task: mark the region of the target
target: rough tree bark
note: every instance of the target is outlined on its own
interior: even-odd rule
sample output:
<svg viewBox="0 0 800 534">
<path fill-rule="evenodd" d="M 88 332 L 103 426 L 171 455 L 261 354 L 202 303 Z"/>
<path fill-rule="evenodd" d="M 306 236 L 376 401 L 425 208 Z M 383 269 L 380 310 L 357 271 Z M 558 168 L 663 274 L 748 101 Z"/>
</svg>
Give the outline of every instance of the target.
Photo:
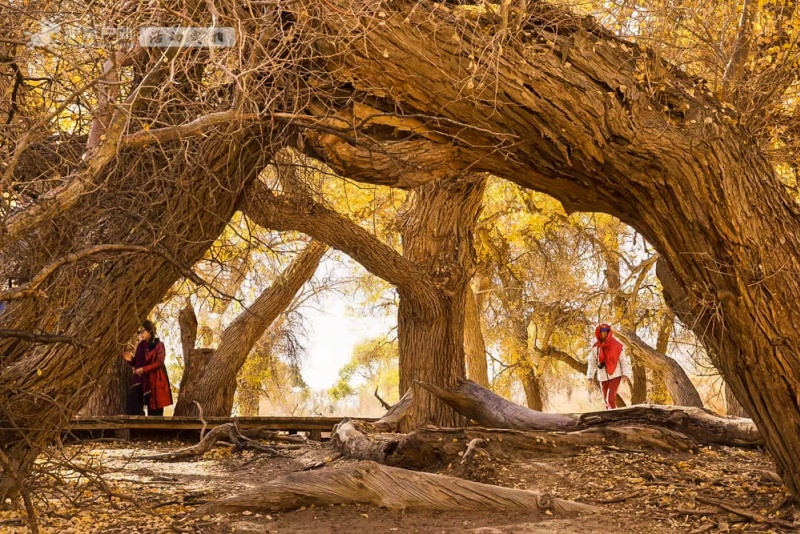
<svg viewBox="0 0 800 534">
<path fill-rule="evenodd" d="M 534 491 L 506 488 L 468 481 L 458 478 L 389 467 L 372 462 L 362 462 L 357 464 L 318 471 L 292 473 L 253 490 L 208 504 L 198 509 L 197 514 L 240 512 L 246 510 L 261 511 L 267 513 L 293 510 L 305 506 L 326 506 L 334 504 L 369 504 L 395 510 L 429 510 L 474 512 L 484 510 L 501 511 L 526 511 L 539 517 L 545 517 L 545 511 L 550 515 L 571 515 L 597 511 L 596 507 L 571 501 L 567 501 Z"/>
<path fill-rule="evenodd" d="M 194 402 L 200 403 L 206 416 L 229 416 L 233 407 L 237 373 L 244 364 L 251 349 L 273 322 L 290 304 L 301 287 L 312 277 L 328 247 L 317 241 L 312 241 L 293 261 L 289 267 L 249 306 L 241 313 L 221 335 L 219 346 L 209 358 L 199 378 L 193 376 L 191 381 L 182 382 L 183 387 L 175 407 L 175 415 L 197 415 L 197 408 Z"/>
<path fill-rule="evenodd" d="M 785 484 L 800 499 L 800 406 L 796 386 L 800 379 L 800 312 L 800 282 L 790 274 L 800 268 L 800 209 L 781 184 L 768 160 L 735 117 L 699 81 L 666 64 L 636 44 L 623 42 L 595 22 L 542 1 L 531 5 L 525 31 L 512 46 L 494 47 L 488 19 L 469 23 L 452 9 L 437 3 L 378 5 L 386 16 L 379 27 L 370 27 L 364 46 L 340 47 L 322 36 L 316 45 L 328 60 L 329 72 L 339 72 L 353 87 L 398 103 L 405 112 L 434 116 L 437 130 L 453 134 L 456 144 L 474 148 L 464 162 L 559 198 L 567 211 L 601 211 L 614 214 L 643 234 L 662 256 L 678 286 L 686 292 L 690 307 L 709 309 L 711 327 L 694 330 L 706 347 L 731 348 L 716 351 L 718 368 L 762 433 Z M 344 13 L 318 3 L 320 32 L 360 41 L 367 30 L 346 13 L 347 2 L 335 2 Z M 639 72 L 653 73 L 642 81 Z"/>
<path fill-rule="evenodd" d="M 440 302 L 441 315 L 430 322 L 415 315 L 413 306 L 400 290 L 398 317 L 400 391 L 408 391 L 418 380 L 450 387 L 455 385 L 457 379 L 465 376 L 464 333 L 466 301 L 469 296 L 469 285 L 474 269 L 473 231 L 481 207 L 486 178 L 480 175 L 468 175 L 454 180 L 429 183 L 416 188 L 402 222 L 403 255 L 424 270 L 437 287 L 436 299 Z M 401 430 L 410 430 L 429 422 L 442 426 L 460 426 L 464 420 L 427 391 L 416 389 L 411 409 L 401 425 Z"/>
<path fill-rule="evenodd" d="M 554 414 L 539 412 L 514 404 L 468 380 L 460 380 L 458 387 L 446 390 L 427 384 L 422 385 L 451 406 L 480 425 L 490 428 L 505 428 L 523 430 L 574 430 L 612 424 L 635 424 L 661 427 L 679 432 L 702 443 L 748 446 L 763 444 L 763 439 L 752 421 L 746 419 L 721 417 L 703 409 L 688 407 L 641 405 L 618 409 L 578 414 Z"/>
<path fill-rule="evenodd" d="M 482 330 L 480 311 L 474 291 L 470 286 L 465 302 L 464 346 L 467 372 L 466 377 L 485 387 L 489 387 L 487 357 L 484 338 Z"/>
<path fill-rule="evenodd" d="M 94 391 L 78 413 L 83 416 L 108 416 L 126 414 L 126 401 L 128 390 L 132 381 L 133 371 L 132 367 L 119 356 L 119 361 L 110 363 L 108 370 L 98 380 L 95 386 Z"/>
<path fill-rule="evenodd" d="M 739 403 L 729 385 L 725 382 L 724 389 L 726 412 L 728 415 L 738 417 L 748 418 L 749 416 L 740 403 Z"/>
<path fill-rule="evenodd" d="M 202 380 L 207 365 L 214 353 L 214 349 L 206 348 L 195 348 L 197 337 L 198 324 L 195 312 L 189 298 L 187 298 L 185 307 L 179 313 L 178 320 L 180 332 L 184 367 L 179 387 L 178 403 L 181 403 L 181 396 L 188 388 L 190 384 L 197 383 Z"/>
<path fill-rule="evenodd" d="M 345 252 L 371 272 L 396 286 L 400 297 L 398 336 L 400 348 L 400 391 L 408 391 L 417 380 L 427 380 L 433 383 L 454 385 L 456 379 L 465 375 L 464 340 L 464 322 L 465 300 L 473 262 L 472 227 L 477 219 L 485 183 L 485 177 L 469 174 L 461 177 L 439 182 L 420 182 L 415 199 L 407 208 L 404 224 L 404 252 L 402 256 L 351 221 L 308 198 L 289 194 L 276 196 L 262 183 L 254 184 L 250 202 L 242 209 L 254 222 L 265 228 L 300 231 Z M 428 422 L 442 426 L 456 426 L 462 422 L 462 417 L 423 390 L 414 393 L 414 403 L 400 422 L 400 429 L 412 429 Z"/>
</svg>

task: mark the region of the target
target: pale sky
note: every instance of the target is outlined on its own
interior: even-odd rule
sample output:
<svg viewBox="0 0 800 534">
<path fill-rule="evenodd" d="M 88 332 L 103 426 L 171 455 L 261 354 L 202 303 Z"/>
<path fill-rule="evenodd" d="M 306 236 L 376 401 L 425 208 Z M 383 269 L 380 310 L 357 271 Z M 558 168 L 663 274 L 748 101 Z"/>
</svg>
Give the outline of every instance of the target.
<svg viewBox="0 0 800 534">
<path fill-rule="evenodd" d="M 326 292 L 319 304 L 302 306 L 299 311 L 306 319 L 308 326 L 306 348 L 307 355 L 302 363 L 301 370 L 303 378 L 311 389 L 328 389 L 337 381 L 339 369 L 349 361 L 355 346 L 361 342 L 388 332 L 397 323 L 394 317 L 383 317 L 355 316 L 349 309 L 349 299 L 333 292 Z"/>
</svg>

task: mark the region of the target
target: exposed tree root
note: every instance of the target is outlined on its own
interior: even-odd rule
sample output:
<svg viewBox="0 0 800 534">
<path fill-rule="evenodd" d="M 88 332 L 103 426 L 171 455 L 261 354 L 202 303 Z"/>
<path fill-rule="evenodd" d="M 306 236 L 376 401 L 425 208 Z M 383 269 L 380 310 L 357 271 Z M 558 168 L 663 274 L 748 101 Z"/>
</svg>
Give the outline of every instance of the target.
<svg viewBox="0 0 800 534">
<path fill-rule="evenodd" d="M 292 510 L 309 505 L 323 506 L 334 504 L 367 504 L 398 510 L 460 511 L 476 512 L 483 510 L 519 512 L 530 512 L 543 518 L 547 515 L 569 515 L 599 511 L 598 507 L 556 498 L 549 494 L 501 487 L 467 481 L 457 478 L 384 466 L 373 462 L 362 462 L 348 466 L 320 471 L 293 473 L 270 482 L 258 488 L 236 496 L 210 503 L 200 508 L 195 514 L 203 514 L 252 510 L 266 513 Z"/>
<path fill-rule="evenodd" d="M 387 447 L 390 452 L 386 459 L 386 464 L 415 469 L 424 469 L 458 462 L 469 453 L 470 444 L 478 440 L 476 444 L 493 458 L 500 459 L 534 458 L 546 454 L 570 455 L 579 453 L 591 447 L 609 447 L 635 449 L 654 449 L 670 451 L 696 451 L 698 446 L 690 439 L 683 435 L 666 429 L 635 426 L 602 427 L 573 432 L 520 431 L 501 429 L 487 429 L 475 427 L 448 429 L 426 427 L 401 437 L 395 447 Z"/>
</svg>

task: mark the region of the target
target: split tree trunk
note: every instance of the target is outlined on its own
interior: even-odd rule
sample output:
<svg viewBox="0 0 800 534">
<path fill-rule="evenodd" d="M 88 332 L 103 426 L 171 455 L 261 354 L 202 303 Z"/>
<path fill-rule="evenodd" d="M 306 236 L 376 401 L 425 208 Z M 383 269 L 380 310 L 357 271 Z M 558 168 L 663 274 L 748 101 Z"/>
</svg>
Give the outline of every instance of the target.
<svg viewBox="0 0 800 534">
<path fill-rule="evenodd" d="M 202 406 L 205 416 L 230 416 L 233 407 L 237 373 L 244 364 L 251 349 L 273 322 L 290 304 L 301 287 L 312 277 L 328 247 L 320 242 L 313 241 L 294 260 L 288 268 L 249 306 L 243 311 L 223 333 L 218 347 L 209 358 L 199 378 L 193 377 L 185 383 L 175 407 L 175 415 L 197 415 L 196 401 Z"/>
<path fill-rule="evenodd" d="M 473 265 L 472 232 L 480 207 L 486 179 L 481 176 L 469 174 L 439 182 L 423 183 L 408 207 L 403 225 L 404 251 L 402 256 L 352 221 L 305 196 L 293 192 L 277 196 L 262 183 L 254 184 L 250 201 L 242 207 L 246 215 L 262 227 L 278 230 L 294 230 L 302 232 L 346 253 L 369 271 L 396 286 L 399 294 L 398 335 L 400 354 L 400 391 L 408 391 L 418 379 L 449 386 L 465 374 L 464 337 L 465 302 Z M 443 426 L 459 426 L 463 418 L 424 390 L 416 390 L 412 406 L 399 423 L 401 429 L 412 429 L 427 423 Z"/>
</svg>

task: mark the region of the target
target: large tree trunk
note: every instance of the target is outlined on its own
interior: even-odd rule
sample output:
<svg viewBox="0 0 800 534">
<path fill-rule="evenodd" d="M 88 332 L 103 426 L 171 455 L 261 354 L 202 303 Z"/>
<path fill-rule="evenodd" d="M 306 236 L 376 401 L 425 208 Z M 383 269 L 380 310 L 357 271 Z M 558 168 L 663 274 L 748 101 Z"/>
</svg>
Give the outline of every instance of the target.
<svg viewBox="0 0 800 534">
<path fill-rule="evenodd" d="M 59 293 L 60 278 L 56 277 L 45 289 L 69 299 L 71 314 L 63 319 L 54 318 L 52 313 L 32 317 L 29 312 L 36 308 L 28 301 L 12 302 L 0 317 L 0 326 L 31 330 L 42 324 L 42 330 L 52 331 L 57 319 L 63 321 L 62 333 L 95 341 L 86 349 L 67 345 L 32 346 L 18 341 L 0 341 L 0 351 L 3 355 L 3 372 L 0 376 L 0 390 L 17 392 L 1 414 L 3 431 L 0 440 L 15 459 L 17 472 L 25 473 L 38 453 L 37 447 L 65 427 L 69 416 L 83 406 L 97 379 L 119 360 L 124 341 L 130 338 L 141 321 L 185 271 L 182 266 L 196 263 L 224 228 L 234 211 L 237 199 L 245 184 L 257 175 L 267 157 L 257 137 L 229 144 L 209 139 L 189 149 L 191 156 L 176 158 L 172 168 L 158 157 L 161 149 L 153 154 L 153 164 L 160 170 L 142 168 L 159 181 L 151 186 L 161 188 L 160 204 L 148 210 L 148 226 L 141 229 L 136 218 L 113 220 L 120 198 L 130 198 L 126 193 L 119 196 L 101 190 L 85 202 L 107 218 L 107 225 L 117 224 L 114 236 L 98 235 L 95 225 L 87 223 L 87 216 L 64 215 L 64 223 L 71 232 L 86 239 L 118 239 L 122 242 L 148 244 L 155 240 L 166 255 L 139 253 L 135 258 L 114 256 L 95 269 L 84 271 L 69 270 L 65 275 L 79 276 L 80 285 L 69 285 L 69 294 Z M 139 193 L 139 186 L 128 175 L 108 177 L 108 181 L 124 191 L 131 187 L 133 198 Z M 183 162 L 192 160 L 192 166 L 184 166 Z M 239 135 L 246 137 L 249 133 L 243 130 Z M 15 428 L 29 429 L 16 433 Z"/>
<path fill-rule="evenodd" d="M 400 391 L 404 392 L 413 387 L 418 380 L 444 387 L 454 386 L 457 379 L 465 376 L 464 333 L 466 302 L 469 296 L 469 284 L 474 269 L 473 230 L 480 210 L 486 178 L 480 175 L 468 175 L 454 180 L 426 184 L 416 189 L 403 221 L 403 256 L 425 270 L 437 286 L 436 298 L 440 301 L 442 313 L 431 320 L 417 315 L 414 310 L 419 306 L 412 301 L 413 295 L 407 295 L 401 289 L 398 321 Z M 427 423 L 443 426 L 461 426 L 463 418 L 427 391 L 416 388 L 411 410 L 401 423 L 401 429 L 410 430 Z"/>
<path fill-rule="evenodd" d="M 322 257 L 328 249 L 327 245 L 313 240 L 294 260 L 284 273 L 249 306 L 243 311 L 223 333 L 218 347 L 210 357 L 200 377 L 182 383 L 183 388 L 175 407 L 174 415 L 198 415 L 198 409 L 195 402 L 199 403 L 205 415 L 212 416 L 230 416 L 233 407 L 237 373 L 244 364 L 251 349 L 273 322 L 291 303 L 298 291 L 314 274 Z"/>
<path fill-rule="evenodd" d="M 530 16 L 517 45 L 497 47 L 486 18 L 473 24 L 435 3 L 393 5 L 379 27 L 370 27 L 365 47 L 337 47 L 328 39 L 318 39 L 317 46 L 329 61 L 330 68 L 358 89 L 384 88 L 387 98 L 402 102 L 404 111 L 434 116 L 438 130 L 451 133 L 460 147 L 471 147 L 462 163 L 503 176 L 529 187 L 549 193 L 561 201 L 567 211 L 583 210 L 613 213 L 642 233 L 661 255 L 692 308 L 709 310 L 709 329 L 687 322 L 707 347 L 714 347 L 715 363 L 761 431 L 783 479 L 796 498 L 800 498 L 800 412 L 796 384 L 800 382 L 800 314 L 800 283 L 791 273 L 800 268 L 800 211 L 757 144 L 703 84 L 652 56 L 634 43 L 623 43 L 591 19 L 579 17 L 543 1 L 530 5 Z M 321 32 L 340 38 L 344 31 L 356 41 L 367 31 L 358 20 L 319 3 Z M 639 72 L 652 67 L 656 78 L 639 79 Z"/>
</svg>

